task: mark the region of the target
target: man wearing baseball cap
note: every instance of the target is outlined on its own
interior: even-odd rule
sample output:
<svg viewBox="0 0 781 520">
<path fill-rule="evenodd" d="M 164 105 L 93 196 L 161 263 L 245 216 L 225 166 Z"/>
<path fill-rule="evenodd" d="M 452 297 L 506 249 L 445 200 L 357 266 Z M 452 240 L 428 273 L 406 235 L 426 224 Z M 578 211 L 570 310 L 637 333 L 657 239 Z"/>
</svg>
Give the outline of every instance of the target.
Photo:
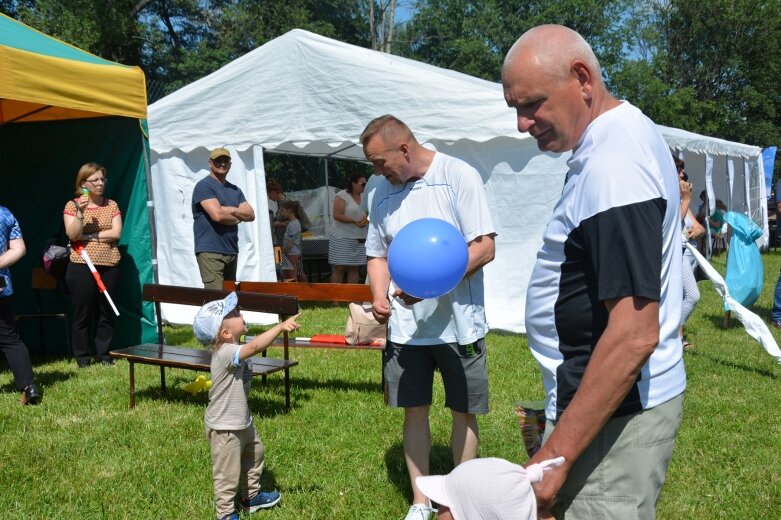
<svg viewBox="0 0 781 520">
<path fill-rule="evenodd" d="M 247 201 L 240 188 L 225 179 L 231 167 L 231 154 L 226 148 L 220 147 L 212 150 L 209 160 L 210 174 L 195 185 L 192 198 L 194 241 L 196 258 L 204 287 L 210 289 L 222 289 L 224 280 L 235 280 L 238 254 L 238 223 L 243 222 L 252 222 L 255 218 L 254 209 Z"/>
</svg>

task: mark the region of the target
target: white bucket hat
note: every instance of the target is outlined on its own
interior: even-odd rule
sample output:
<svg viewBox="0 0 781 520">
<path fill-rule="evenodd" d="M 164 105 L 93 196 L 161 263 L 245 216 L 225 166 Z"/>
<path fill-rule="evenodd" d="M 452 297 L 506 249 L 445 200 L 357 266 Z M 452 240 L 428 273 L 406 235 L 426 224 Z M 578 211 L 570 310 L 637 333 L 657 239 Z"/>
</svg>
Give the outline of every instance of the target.
<svg viewBox="0 0 781 520">
<path fill-rule="evenodd" d="M 564 457 L 557 457 L 525 468 L 500 458 L 486 458 L 472 459 L 462 463 L 447 475 L 427 476 L 416 477 L 416 484 L 423 494 L 433 501 L 450 508 L 454 520 L 537 520 L 537 503 L 530 483 L 541 481 L 545 470 L 564 464 Z"/>
<path fill-rule="evenodd" d="M 235 292 L 232 292 L 223 299 L 210 302 L 203 305 L 194 318 L 193 327 L 194 334 L 199 341 L 205 345 L 209 345 L 215 342 L 222 326 L 222 322 L 227 315 L 237 307 L 237 296 Z"/>
</svg>

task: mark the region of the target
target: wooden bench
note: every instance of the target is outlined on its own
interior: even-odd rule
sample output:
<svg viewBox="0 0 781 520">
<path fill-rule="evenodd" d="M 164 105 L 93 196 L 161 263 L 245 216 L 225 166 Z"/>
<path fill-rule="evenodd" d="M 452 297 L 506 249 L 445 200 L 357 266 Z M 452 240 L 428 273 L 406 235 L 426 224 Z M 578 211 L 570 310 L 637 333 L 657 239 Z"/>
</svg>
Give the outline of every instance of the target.
<svg viewBox="0 0 781 520">
<path fill-rule="evenodd" d="M 173 303 L 200 307 L 207 302 L 224 298 L 228 292 L 224 291 L 152 284 L 145 284 L 143 291 L 143 300 L 154 302 L 158 336 L 156 344 L 144 344 L 122 349 L 114 350 L 109 353 L 112 358 L 125 359 L 129 362 L 130 408 L 135 408 L 135 382 L 134 365 L 137 363 L 160 366 L 161 387 L 164 394 L 166 390 L 165 367 L 204 371 L 210 371 L 211 351 L 166 345 L 163 334 L 163 323 L 161 315 L 161 303 Z M 285 316 L 295 314 L 299 306 L 295 297 L 247 293 L 238 291 L 238 306 L 244 310 L 278 314 Z M 289 369 L 299 362 L 287 360 L 287 348 L 285 348 L 285 359 L 256 356 L 252 358 L 252 375 L 261 375 L 265 381 L 265 375 L 284 370 L 285 398 L 285 406 L 288 411 L 290 407 L 290 382 Z"/>
<path fill-rule="evenodd" d="M 372 294 L 369 286 L 364 284 L 301 283 L 287 282 L 256 282 L 244 281 L 238 282 L 226 281 L 223 286 L 227 292 L 234 290 L 249 293 L 259 293 L 271 295 L 285 295 L 294 297 L 300 302 L 357 302 L 372 301 Z M 284 334 L 282 339 L 276 341 L 274 346 L 284 346 L 286 341 L 288 347 L 352 350 L 368 350 L 381 351 L 385 349 L 383 345 L 350 345 L 339 343 L 331 343 L 304 341 L 299 341 Z M 348 318 L 345 314 L 345 323 Z M 281 319 L 288 317 L 283 315 Z"/>
</svg>

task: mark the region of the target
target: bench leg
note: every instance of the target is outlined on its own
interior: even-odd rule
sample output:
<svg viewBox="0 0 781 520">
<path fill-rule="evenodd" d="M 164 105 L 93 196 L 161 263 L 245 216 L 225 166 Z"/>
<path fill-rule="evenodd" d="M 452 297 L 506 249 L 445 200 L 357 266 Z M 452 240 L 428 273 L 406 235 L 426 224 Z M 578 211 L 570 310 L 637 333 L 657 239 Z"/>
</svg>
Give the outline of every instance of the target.
<svg viewBox="0 0 781 520">
<path fill-rule="evenodd" d="M 290 411 L 290 385 L 289 368 L 286 368 L 284 372 L 285 372 L 284 378 L 285 388 L 285 401 L 286 411 Z"/>
<path fill-rule="evenodd" d="M 165 395 L 166 393 L 165 371 L 163 366 L 160 367 L 161 379 L 161 386 L 162 394 Z"/>
<path fill-rule="evenodd" d="M 264 387 L 267 383 L 267 377 L 264 373 L 261 377 L 261 382 Z M 261 355 L 263 356 L 261 357 L 267 357 L 267 350 L 264 350 Z"/>
<path fill-rule="evenodd" d="M 135 408 L 135 389 L 134 366 L 134 362 L 130 361 L 129 364 L 129 373 L 130 395 L 130 408 L 133 409 Z"/>
</svg>

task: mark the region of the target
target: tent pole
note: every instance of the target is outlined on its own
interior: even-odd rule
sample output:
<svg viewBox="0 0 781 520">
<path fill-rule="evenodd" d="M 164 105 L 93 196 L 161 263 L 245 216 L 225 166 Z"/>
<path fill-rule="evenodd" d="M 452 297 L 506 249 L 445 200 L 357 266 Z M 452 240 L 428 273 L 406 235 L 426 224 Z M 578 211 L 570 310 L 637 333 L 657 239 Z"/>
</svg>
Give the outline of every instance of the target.
<svg viewBox="0 0 781 520">
<path fill-rule="evenodd" d="M 151 174 L 151 163 L 149 155 L 148 132 L 146 125 L 146 120 L 138 121 L 142 136 L 142 151 L 146 181 L 148 217 L 149 221 L 150 243 L 151 250 L 150 255 L 153 278 L 153 283 L 159 283 L 159 275 L 157 253 L 157 247 L 155 217 L 155 211 L 154 198 Z"/>
<path fill-rule="evenodd" d="M 329 188 L 328 190 L 329 182 L 328 159 L 326 156 L 324 159 L 324 165 L 325 187 L 325 202 L 326 214 L 328 218 L 328 222 L 330 222 L 332 217 L 331 212 L 329 201 Z"/>
</svg>

